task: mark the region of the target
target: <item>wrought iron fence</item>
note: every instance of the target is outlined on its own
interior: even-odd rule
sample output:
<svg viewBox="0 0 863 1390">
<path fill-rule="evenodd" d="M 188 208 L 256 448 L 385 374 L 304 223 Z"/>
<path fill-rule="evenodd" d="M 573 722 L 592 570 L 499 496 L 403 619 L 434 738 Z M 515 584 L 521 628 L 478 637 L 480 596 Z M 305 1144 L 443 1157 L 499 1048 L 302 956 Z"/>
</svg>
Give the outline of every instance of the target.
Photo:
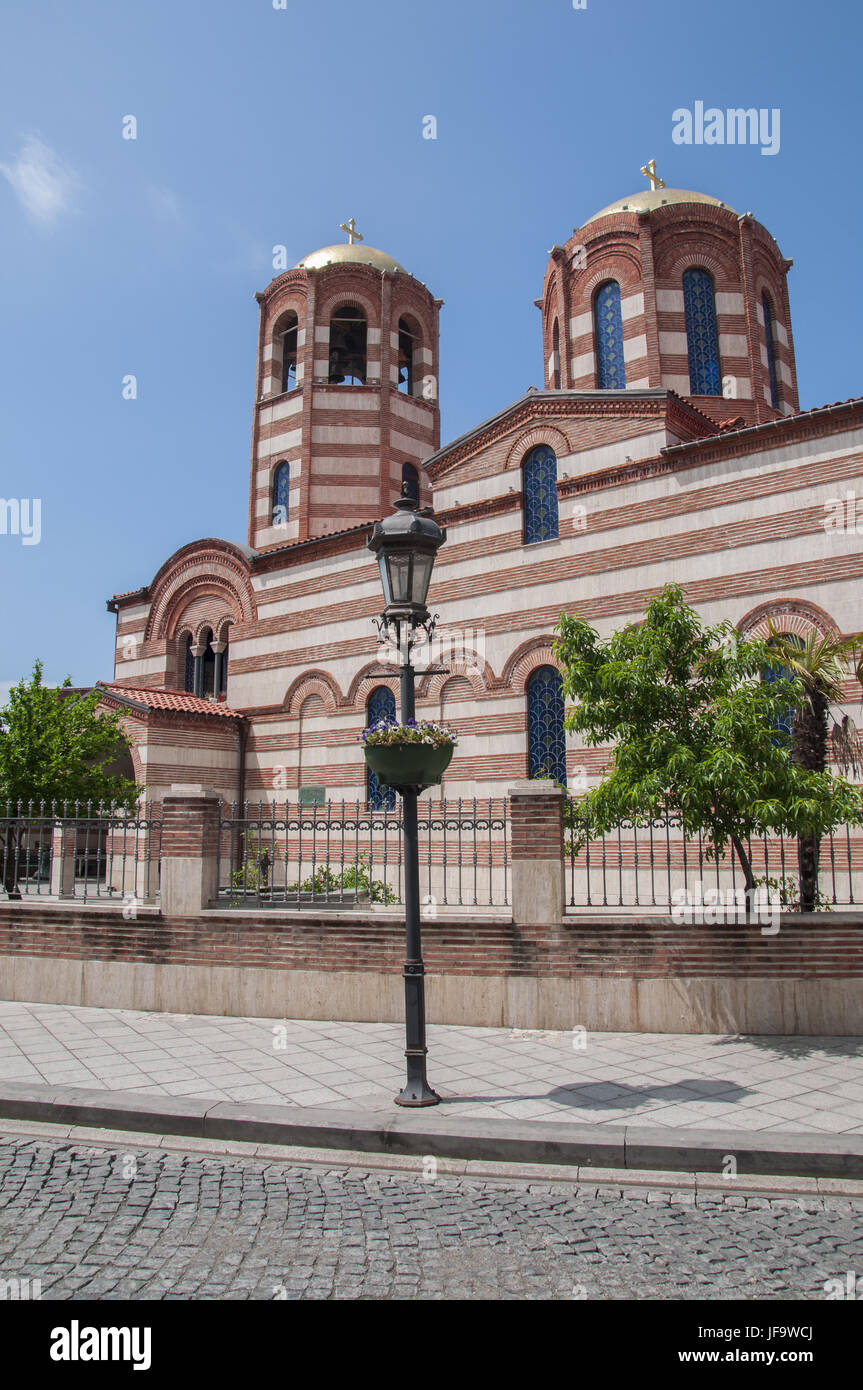
<svg viewBox="0 0 863 1390">
<path fill-rule="evenodd" d="M 568 905 L 572 908 L 595 907 L 624 909 L 653 907 L 670 910 L 677 906 L 696 905 L 735 908 L 745 902 L 743 871 L 732 849 L 717 858 L 707 857 L 707 841 L 701 836 L 685 837 L 678 818 L 671 814 L 640 825 L 627 819 L 605 834 L 592 833 L 572 799 L 567 812 Z M 856 907 L 863 902 L 863 835 L 845 825 L 821 840 L 817 908 Z M 747 840 L 746 845 L 760 895 L 791 911 L 799 895 L 796 839 L 780 835 Z"/>
<path fill-rule="evenodd" d="M 371 809 L 364 801 L 339 800 L 308 806 L 295 803 L 245 803 L 222 807 L 219 838 L 219 903 L 226 906 L 347 907 L 402 904 L 404 891 L 403 832 L 400 810 Z M 506 806 L 503 800 L 486 798 L 419 802 L 420 884 L 423 916 L 432 918 L 438 906 L 502 906 L 509 903 Z"/>
<path fill-rule="evenodd" d="M 101 803 L 57 802 L 3 803 L 0 819 L 0 884 L 8 899 L 42 897 L 152 902 L 159 890 L 162 821 L 159 807 L 144 805 L 131 812 Z"/>
</svg>

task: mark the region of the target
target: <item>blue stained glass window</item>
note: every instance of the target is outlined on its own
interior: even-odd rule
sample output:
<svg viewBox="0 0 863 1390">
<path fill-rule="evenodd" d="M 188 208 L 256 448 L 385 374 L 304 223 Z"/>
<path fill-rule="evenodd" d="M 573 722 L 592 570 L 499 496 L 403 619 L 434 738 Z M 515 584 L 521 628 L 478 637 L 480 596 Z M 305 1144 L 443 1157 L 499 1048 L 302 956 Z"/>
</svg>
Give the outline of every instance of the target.
<svg viewBox="0 0 863 1390">
<path fill-rule="evenodd" d="M 396 714 L 394 693 L 386 687 L 377 687 L 371 694 L 367 703 L 367 727 L 383 719 L 395 720 Z M 393 788 L 380 786 L 374 772 L 369 768 L 367 772 L 367 793 L 369 806 L 373 809 L 384 810 L 395 810 L 396 794 Z"/>
<path fill-rule="evenodd" d="M 708 272 L 700 269 L 690 269 L 683 276 L 684 303 L 690 380 L 690 393 L 694 395 L 718 396 L 722 394 L 713 279 Z"/>
<path fill-rule="evenodd" d="M 564 701 L 560 674 L 554 667 L 544 666 L 537 669 L 530 678 L 527 689 L 528 701 L 528 732 L 529 776 L 552 778 L 561 783 L 566 784 L 566 756 L 564 726 Z"/>
<path fill-rule="evenodd" d="M 558 538 L 557 460 L 554 451 L 546 445 L 540 445 L 533 449 L 527 456 L 523 464 L 524 516 L 524 540 L 526 544 Z"/>
<path fill-rule="evenodd" d="M 785 665 L 778 665 L 765 668 L 762 672 L 762 679 L 766 682 L 772 682 L 779 679 L 787 679 L 792 677 L 792 672 Z M 779 734 L 791 735 L 793 729 L 794 707 L 789 707 L 785 714 L 776 718 L 774 722 L 774 726 Z M 786 634 L 794 646 L 801 650 L 804 648 L 805 644 L 798 634 Z M 772 741 L 779 743 L 779 736 Z M 768 646 L 772 645 L 772 640 L 768 642 Z"/>
<path fill-rule="evenodd" d="M 290 464 L 282 461 L 278 466 L 274 475 L 272 504 L 273 508 L 272 525 L 277 526 L 287 525 L 289 513 Z"/>
<path fill-rule="evenodd" d="M 623 332 L 620 288 L 617 282 L 611 281 L 601 287 L 596 296 L 594 309 L 597 356 L 597 384 L 600 389 L 625 389 L 626 379 L 623 346 Z"/>
<path fill-rule="evenodd" d="M 762 297 L 766 346 L 768 363 L 771 403 L 774 409 L 779 409 L 779 394 L 776 364 L 773 322 L 769 299 L 765 292 Z"/>
</svg>

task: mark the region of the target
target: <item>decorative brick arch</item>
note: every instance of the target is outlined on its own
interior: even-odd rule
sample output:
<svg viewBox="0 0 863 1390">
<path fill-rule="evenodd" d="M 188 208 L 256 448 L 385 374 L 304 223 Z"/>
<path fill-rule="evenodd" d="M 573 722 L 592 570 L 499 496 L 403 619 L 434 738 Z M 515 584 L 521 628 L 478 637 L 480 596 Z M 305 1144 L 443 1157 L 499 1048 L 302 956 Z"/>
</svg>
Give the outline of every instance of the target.
<svg viewBox="0 0 863 1390">
<path fill-rule="evenodd" d="M 289 687 L 284 698 L 283 705 L 286 712 L 293 716 L 298 716 L 305 700 L 312 695 L 317 696 L 323 700 L 326 713 L 333 714 L 343 702 L 339 686 L 330 674 L 321 670 L 310 670 L 296 677 Z"/>
<path fill-rule="evenodd" d="M 372 662 L 361 669 L 354 678 L 343 702 L 343 707 L 355 709 L 364 715 L 368 696 L 377 686 L 384 686 L 392 691 L 396 699 L 397 710 L 399 702 L 399 677 L 394 666 L 392 675 L 381 671 L 379 662 Z"/>
<path fill-rule="evenodd" d="M 439 693 L 439 699 L 442 706 L 454 691 L 457 697 L 461 696 L 472 698 L 475 693 L 471 682 L 466 675 L 458 674 L 451 674 L 446 679 Z"/>
<path fill-rule="evenodd" d="M 308 308 L 307 284 L 301 282 L 285 288 L 269 306 L 264 334 L 268 339 L 273 337 L 281 321 L 290 313 L 296 314 L 299 328 L 303 329 Z"/>
<path fill-rule="evenodd" d="M 660 288 L 673 282 L 675 289 L 688 269 L 702 269 L 708 271 L 715 281 L 740 283 L 740 273 L 733 245 L 723 246 L 705 244 L 700 238 L 692 238 L 692 245 L 682 248 L 678 241 L 669 249 L 667 262 L 657 260 L 656 279 Z"/>
<path fill-rule="evenodd" d="M 439 700 L 447 684 L 455 678 L 468 680 L 475 696 L 481 698 L 487 694 L 493 681 L 493 674 L 486 661 L 481 672 L 476 662 L 459 658 L 450 660 L 448 671 L 424 675 L 419 683 L 417 693 L 424 700 L 435 701 Z"/>
<path fill-rule="evenodd" d="M 350 307 L 360 310 L 364 315 L 368 327 L 380 328 L 380 308 L 371 296 L 367 296 L 362 290 L 358 289 L 352 279 L 346 279 L 341 288 L 332 289 L 328 284 L 326 298 L 316 306 L 315 313 L 316 322 L 319 327 L 328 329 L 333 315 L 337 308 Z"/>
<path fill-rule="evenodd" d="M 736 626 L 742 636 L 753 636 L 765 639 L 769 636 L 768 618 L 773 620 L 773 626 L 782 632 L 794 633 L 804 638 L 813 627 L 823 636 L 840 636 L 839 627 L 824 610 L 809 601 L 791 598 L 778 598 L 775 600 L 761 604 L 749 612 Z"/>
<path fill-rule="evenodd" d="M 520 693 L 525 692 L 530 675 L 540 667 L 546 665 L 559 669 L 558 664 L 553 654 L 554 637 L 547 635 L 531 639 L 519 646 L 506 662 L 501 676 L 500 685 Z"/>
<path fill-rule="evenodd" d="M 543 444 L 553 449 L 557 457 L 566 456 L 572 452 L 572 446 L 564 433 L 558 428 L 548 425 L 542 425 L 529 429 L 526 434 L 519 435 L 510 448 L 504 463 L 504 471 L 520 467 L 524 459 L 533 448 Z"/>
<path fill-rule="evenodd" d="M 642 268 L 640 256 L 636 247 L 619 246 L 612 249 L 605 249 L 596 254 L 603 256 L 602 264 L 589 271 L 578 287 L 578 293 L 574 300 L 575 306 L 583 309 L 592 304 L 596 290 L 608 281 L 615 281 L 619 285 L 622 297 L 641 289 L 642 277 Z"/>
<path fill-rule="evenodd" d="M 392 331 L 396 331 L 399 320 L 413 321 L 418 331 L 419 343 L 420 348 L 432 349 L 434 339 L 434 329 L 427 310 L 418 304 L 410 297 L 402 293 L 391 303 L 391 313 Z"/>
<path fill-rule="evenodd" d="M 271 313 L 266 330 L 267 339 L 273 342 L 285 330 L 284 321 L 291 315 L 296 316 L 298 331 L 305 327 L 305 316 L 307 309 L 305 296 L 296 296 L 297 303 L 291 303 L 291 298 L 287 298 L 278 305 Z"/>
<path fill-rule="evenodd" d="M 232 588 L 215 579 L 204 578 L 184 584 L 174 595 L 165 612 L 160 635 L 172 641 L 183 632 L 191 632 L 194 641 L 198 643 L 205 628 L 211 629 L 214 635 L 225 626 L 226 621 L 235 621 L 236 597 Z"/>
<path fill-rule="evenodd" d="M 561 279 L 556 270 L 550 276 L 544 293 L 543 311 L 544 329 L 549 340 L 555 318 L 562 321 L 564 316 L 564 299 Z"/>
<path fill-rule="evenodd" d="M 193 543 L 177 552 L 161 569 L 153 582 L 151 606 L 144 641 L 175 637 L 187 608 L 198 598 L 212 596 L 215 606 L 212 616 L 216 622 L 223 622 L 227 613 L 237 623 L 253 622 L 256 617 L 256 608 L 247 559 L 239 549 L 227 542 L 208 540 Z"/>
</svg>

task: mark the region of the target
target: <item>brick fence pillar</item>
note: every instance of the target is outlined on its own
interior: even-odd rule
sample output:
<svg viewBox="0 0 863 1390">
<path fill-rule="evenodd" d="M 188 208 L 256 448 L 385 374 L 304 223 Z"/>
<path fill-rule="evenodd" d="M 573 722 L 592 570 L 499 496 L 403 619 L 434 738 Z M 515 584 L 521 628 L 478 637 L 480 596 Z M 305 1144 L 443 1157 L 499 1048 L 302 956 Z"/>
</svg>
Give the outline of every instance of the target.
<svg viewBox="0 0 863 1390">
<path fill-rule="evenodd" d="M 510 790 L 510 804 L 513 919 L 516 925 L 558 924 L 563 921 L 565 899 L 563 817 L 565 792 L 551 780 L 536 779 L 518 782 Z"/>
<path fill-rule="evenodd" d="M 161 910 L 166 917 L 196 915 L 218 896 L 218 877 L 219 795 L 203 786 L 175 784 L 164 798 L 162 805 L 161 874 Z"/>
<path fill-rule="evenodd" d="M 51 895 L 59 897 L 73 897 L 75 886 L 75 864 L 77 841 L 77 823 L 69 824 L 63 823 L 55 826 L 52 832 L 51 887 Z"/>
</svg>

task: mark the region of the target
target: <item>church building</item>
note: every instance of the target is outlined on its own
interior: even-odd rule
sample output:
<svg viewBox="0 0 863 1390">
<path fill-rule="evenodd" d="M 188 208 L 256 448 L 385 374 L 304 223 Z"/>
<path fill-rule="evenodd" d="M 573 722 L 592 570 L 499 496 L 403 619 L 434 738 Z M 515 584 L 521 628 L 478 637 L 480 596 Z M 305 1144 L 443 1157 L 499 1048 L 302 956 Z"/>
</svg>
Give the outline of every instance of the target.
<svg viewBox="0 0 863 1390">
<path fill-rule="evenodd" d="M 708 623 L 728 619 L 742 632 L 765 632 L 769 615 L 781 630 L 845 634 L 863 630 L 860 596 L 863 549 L 845 499 L 863 495 L 863 398 L 800 411 L 785 257 L 767 227 L 710 195 L 665 187 L 648 165 L 651 186 L 599 210 L 550 252 L 539 308 L 544 382 L 441 448 L 438 382 L 439 299 L 391 256 L 368 245 L 348 222 L 346 242 L 314 251 L 260 292 L 247 540 L 194 539 L 165 561 L 148 584 L 108 600 L 117 622 L 114 679 L 103 687 L 105 705 L 123 711 L 138 782 L 156 799 L 174 783 L 205 783 L 229 801 L 355 799 L 384 807 L 388 793 L 368 782 L 357 735 L 368 723 L 397 710 L 399 674 L 378 647 L 374 619 L 383 607 L 378 568 L 364 544 L 374 522 L 388 514 L 404 485 L 446 530 L 428 597 L 439 628 L 417 676 L 417 715 L 455 725 L 460 741 L 440 792 L 446 797 L 503 797 L 513 781 L 532 775 L 555 776 L 577 791 L 594 784 L 609 751 L 583 748 L 563 732 L 563 702 L 551 647 L 561 611 L 584 617 L 606 634 L 641 617 L 648 600 L 674 579 Z M 861 691 L 848 679 L 849 710 Z"/>
</svg>

